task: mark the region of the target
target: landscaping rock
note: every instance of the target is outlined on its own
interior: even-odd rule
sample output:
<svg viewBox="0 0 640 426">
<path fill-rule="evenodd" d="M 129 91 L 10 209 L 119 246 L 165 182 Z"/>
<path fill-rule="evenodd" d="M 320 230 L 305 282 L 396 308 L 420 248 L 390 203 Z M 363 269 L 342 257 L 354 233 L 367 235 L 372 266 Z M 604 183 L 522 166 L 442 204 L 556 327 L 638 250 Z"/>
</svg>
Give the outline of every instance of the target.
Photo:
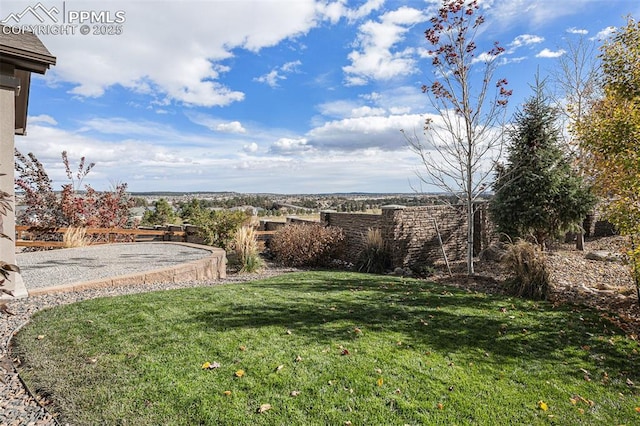
<svg viewBox="0 0 640 426">
<path fill-rule="evenodd" d="M 599 261 L 612 262 L 617 262 L 622 260 L 622 256 L 620 254 L 602 250 L 598 250 L 594 251 L 589 251 L 584 257 L 589 260 Z"/>
</svg>

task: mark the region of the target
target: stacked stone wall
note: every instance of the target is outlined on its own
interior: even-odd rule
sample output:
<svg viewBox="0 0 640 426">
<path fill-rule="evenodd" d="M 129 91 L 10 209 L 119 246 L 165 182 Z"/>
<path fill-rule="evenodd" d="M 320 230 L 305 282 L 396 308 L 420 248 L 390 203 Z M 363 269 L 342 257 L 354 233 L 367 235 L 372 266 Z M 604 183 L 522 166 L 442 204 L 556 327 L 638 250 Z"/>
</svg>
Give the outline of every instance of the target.
<svg viewBox="0 0 640 426">
<path fill-rule="evenodd" d="M 364 246 L 364 236 L 369 228 L 379 229 L 391 256 L 394 267 L 410 267 L 432 264 L 444 260 L 443 248 L 449 261 L 465 260 L 467 237 L 467 220 L 465 210 L 462 206 L 453 206 L 437 205 L 435 206 L 407 207 L 401 206 L 383 206 L 381 215 L 323 212 L 321 216 L 321 223 L 342 228 L 346 237 L 346 249 L 343 260 L 355 262 Z M 492 239 L 485 234 L 487 220 L 486 209 L 481 205 L 475 221 L 477 243 L 474 251 L 478 252 Z"/>
</svg>

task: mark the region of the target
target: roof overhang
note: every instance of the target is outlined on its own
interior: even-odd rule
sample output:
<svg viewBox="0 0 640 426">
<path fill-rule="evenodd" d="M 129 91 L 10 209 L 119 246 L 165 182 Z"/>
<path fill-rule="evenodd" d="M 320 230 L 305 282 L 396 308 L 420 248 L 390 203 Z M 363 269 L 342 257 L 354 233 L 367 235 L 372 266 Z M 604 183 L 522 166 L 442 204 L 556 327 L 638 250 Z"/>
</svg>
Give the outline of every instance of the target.
<svg viewBox="0 0 640 426">
<path fill-rule="evenodd" d="M 15 31 L 9 27 L 0 24 L 0 68 L 7 70 L 12 68 L 14 81 L 2 81 L 4 87 L 12 85 L 16 91 L 15 106 L 15 134 L 20 135 L 26 134 L 29 92 L 31 73 L 44 74 L 51 66 L 56 64 L 56 59 L 46 48 L 35 34 L 25 31 Z M 12 78 L 5 74 L 3 78 Z"/>
</svg>

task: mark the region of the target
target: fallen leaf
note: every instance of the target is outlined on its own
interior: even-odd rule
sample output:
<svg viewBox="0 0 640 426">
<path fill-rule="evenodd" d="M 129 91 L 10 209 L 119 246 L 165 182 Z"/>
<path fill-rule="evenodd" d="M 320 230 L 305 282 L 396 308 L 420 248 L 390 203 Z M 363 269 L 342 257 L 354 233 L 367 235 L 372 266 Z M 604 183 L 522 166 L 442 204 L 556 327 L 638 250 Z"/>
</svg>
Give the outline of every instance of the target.
<svg viewBox="0 0 640 426">
<path fill-rule="evenodd" d="M 580 408 L 578 408 L 578 412 L 580 412 L 580 414 L 584 414 L 584 409 Z"/>
<path fill-rule="evenodd" d="M 394 392 L 397 394 L 401 394 L 402 393 L 400 389 L 398 387 Z"/>
<path fill-rule="evenodd" d="M 233 374 L 237 377 L 239 377 L 239 378 L 244 376 L 245 375 L 245 371 L 241 369 L 239 370 L 238 370 Z"/>
<path fill-rule="evenodd" d="M 382 370 L 380 368 L 376 368 L 375 371 L 377 374 L 382 374 Z"/>
<path fill-rule="evenodd" d="M 350 354 L 349 350 L 345 348 L 345 349 L 342 350 L 341 355 L 345 356 Z"/>
<path fill-rule="evenodd" d="M 626 384 L 631 387 L 635 386 L 634 385 L 634 382 L 632 381 L 628 378 L 626 380 Z"/>
<path fill-rule="evenodd" d="M 284 367 L 284 365 L 280 365 L 278 366 L 277 366 L 275 370 L 276 372 L 282 370 Z"/>
<path fill-rule="evenodd" d="M 640 407 L 635 407 L 635 411 L 638 413 L 640 413 Z"/>
<path fill-rule="evenodd" d="M 242 345 L 240 347 L 239 345 L 239 350 L 242 351 L 246 351 L 246 347 Z"/>
<path fill-rule="evenodd" d="M 296 396 L 300 395 L 301 392 L 296 390 L 293 391 L 289 394 L 294 397 L 298 397 Z"/>
<path fill-rule="evenodd" d="M 202 364 L 202 369 L 215 369 L 220 367 L 220 365 L 219 363 L 214 361 L 213 363 L 209 362 L 206 362 Z"/>
<path fill-rule="evenodd" d="M 354 330 L 355 333 L 357 334 L 361 334 L 362 332 L 363 331 L 359 328 L 357 326 Z"/>
<path fill-rule="evenodd" d="M 289 335 L 293 334 L 292 333 L 292 331 L 290 330 L 286 330 L 286 334 Z"/>
<path fill-rule="evenodd" d="M 0 306 L 0 312 L 2 312 L 6 314 L 11 316 L 15 315 L 15 314 L 8 310 L 8 306 L 4 303 L 1 303 Z"/>
<path fill-rule="evenodd" d="M 352 424 L 352 422 L 350 421 L 345 421 L 344 424 L 346 426 L 351 426 Z"/>
<path fill-rule="evenodd" d="M 302 358 L 299 354 L 297 357 L 296 355 L 295 362 L 301 362 L 302 360 Z"/>
<path fill-rule="evenodd" d="M 229 396 L 233 393 L 229 390 L 227 390 L 222 393 L 226 396 Z"/>
<path fill-rule="evenodd" d="M 537 405 L 538 405 L 538 408 L 544 411 L 546 411 L 548 410 L 548 406 L 544 401 L 540 400 Z"/>
<path fill-rule="evenodd" d="M 443 410 L 443 408 L 444 408 L 442 403 L 438 403 L 437 406 L 437 407 L 439 410 Z"/>
<path fill-rule="evenodd" d="M 576 405 L 578 401 L 578 400 L 574 398 L 570 398 L 570 401 L 572 405 Z"/>
<path fill-rule="evenodd" d="M 377 384 L 378 386 L 382 386 L 384 382 L 383 378 L 381 376 L 379 379 L 378 377 Z"/>
<path fill-rule="evenodd" d="M 37 340 L 41 340 L 44 339 L 45 336 L 43 335 L 38 335 L 37 338 Z"/>
<path fill-rule="evenodd" d="M 257 412 L 259 413 L 263 413 L 271 409 L 272 408 L 271 404 L 267 404 L 262 404 L 259 408 Z"/>
</svg>

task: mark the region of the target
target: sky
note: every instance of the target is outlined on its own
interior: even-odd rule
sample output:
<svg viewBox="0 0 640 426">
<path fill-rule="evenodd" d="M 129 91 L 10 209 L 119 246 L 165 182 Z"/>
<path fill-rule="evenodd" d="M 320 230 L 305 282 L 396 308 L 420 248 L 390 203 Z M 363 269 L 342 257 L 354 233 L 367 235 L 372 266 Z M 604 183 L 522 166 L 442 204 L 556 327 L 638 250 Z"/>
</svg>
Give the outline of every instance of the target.
<svg viewBox="0 0 640 426">
<path fill-rule="evenodd" d="M 132 192 L 167 191 L 233 191 L 249 193 L 430 192 L 440 189 L 420 184 L 416 176 L 424 167 L 415 153 L 409 150 L 401 130 L 421 135 L 425 119 L 436 112 L 420 87 L 434 78 L 424 33 L 440 2 L 436 0 L 318 0 L 104 1 L 1 1 L 0 21 L 16 26 L 42 24 L 36 33 L 58 62 L 44 75 L 32 75 L 27 136 L 16 136 L 16 147 L 24 153 L 33 152 L 45 167 L 57 187 L 67 182 L 60 154 L 65 149 L 74 168 L 82 156 L 97 164 L 83 182 L 104 191 L 123 181 Z M 581 37 L 598 44 L 616 27 L 624 26 L 628 15 L 640 19 L 640 1 L 630 0 L 480 0 L 485 22 L 475 41 L 480 52 L 490 50 L 496 40 L 505 48 L 494 78 L 506 78 L 513 93 L 508 105 L 510 115 L 530 96 L 536 70 L 543 76 L 557 69 L 558 58 L 566 53 L 566 44 Z M 90 34 L 81 34 L 83 24 Z"/>
</svg>

